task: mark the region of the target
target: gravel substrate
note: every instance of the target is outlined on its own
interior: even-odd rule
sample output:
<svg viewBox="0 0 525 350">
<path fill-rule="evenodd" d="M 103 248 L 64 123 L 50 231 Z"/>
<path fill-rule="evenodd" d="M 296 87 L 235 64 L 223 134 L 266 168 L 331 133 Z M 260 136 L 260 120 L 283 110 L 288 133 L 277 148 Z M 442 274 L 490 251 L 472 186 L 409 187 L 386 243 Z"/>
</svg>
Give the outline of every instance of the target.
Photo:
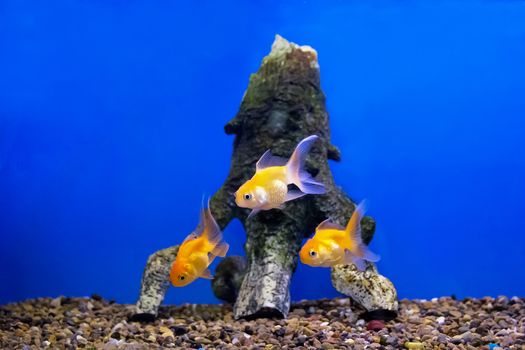
<svg viewBox="0 0 525 350">
<path fill-rule="evenodd" d="M 525 349 L 525 300 L 521 298 L 500 298 L 467 299 L 460 301 L 447 297 L 425 301 L 401 301 L 399 315 L 396 320 L 385 323 L 385 327 L 379 331 L 366 330 L 372 326 L 357 316 L 363 311 L 351 306 L 347 298 L 328 300 L 304 301 L 294 304 L 287 320 L 260 319 L 249 321 L 233 321 L 231 307 L 218 305 L 187 305 L 162 308 L 158 320 L 148 325 L 129 321 L 135 306 L 117 304 L 95 296 L 89 298 L 42 298 L 0 307 L 0 348 L 5 349 L 72 349 L 76 348 L 101 349 L 203 348 L 208 349 L 394 349 L 458 349 L 495 348 L 495 344 L 504 349 Z"/>
</svg>

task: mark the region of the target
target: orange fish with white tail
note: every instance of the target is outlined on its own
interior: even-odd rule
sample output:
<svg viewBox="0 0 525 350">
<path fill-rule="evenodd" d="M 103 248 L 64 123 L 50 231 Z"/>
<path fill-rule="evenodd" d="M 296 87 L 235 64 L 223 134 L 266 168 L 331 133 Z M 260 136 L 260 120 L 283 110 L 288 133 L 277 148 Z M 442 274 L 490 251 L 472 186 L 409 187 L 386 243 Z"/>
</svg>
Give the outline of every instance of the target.
<svg viewBox="0 0 525 350">
<path fill-rule="evenodd" d="M 208 202 L 208 208 L 202 209 L 200 222 L 196 230 L 189 235 L 180 246 L 177 255 L 170 272 L 170 279 L 173 285 L 177 287 L 182 287 L 187 285 L 199 277 L 209 279 L 213 278 L 207 267 L 212 263 L 216 256 L 224 257 L 229 249 L 229 245 L 223 241 L 222 233 L 211 213 Z"/>
<path fill-rule="evenodd" d="M 266 151 L 259 160 L 256 165 L 256 171 L 255 175 L 238 189 L 235 194 L 235 201 L 238 206 L 252 209 L 249 218 L 261 210 L 267 210 L 281 207 L 283 203 L 299 198 L 307 194 L 321 194 L 325 193 L 325 188 L 323 184 L 314 180 L 310 174 L 304 168 L 305 159 L 313 143 L 320 137 L 313 135 L 304 139 L 298 144 L 289 160 L 280 157 L 272 156 L 270 150 Z M 289 190 L 287 186 L 291 184 L 296 185 L 299 190 Z"/>
<path fill-rule="evenodd" d="M 302 263 L 316 267 L 330 267 L 340 264 L 355 264 L 359 270 L 364 270 L 366 266 L 365 261 L 375 262 L 379 260 L 379 256 L 371 252 L 366 245 L 362 242 L 360 222 L 364 215 L 364 202 L 357 206 L 345 228 L 333 223 L 328 220 L 323 221 L 316 229 L 314 237 L 307 241 L 300 251 L 300 259 Z"/>
</svg>

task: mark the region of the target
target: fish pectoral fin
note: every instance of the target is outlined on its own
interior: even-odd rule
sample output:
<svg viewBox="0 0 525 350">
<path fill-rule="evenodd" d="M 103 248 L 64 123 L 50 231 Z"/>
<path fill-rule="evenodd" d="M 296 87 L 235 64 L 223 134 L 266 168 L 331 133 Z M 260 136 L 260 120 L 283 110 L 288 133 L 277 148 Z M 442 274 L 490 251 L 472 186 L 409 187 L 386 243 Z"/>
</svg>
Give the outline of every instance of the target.
<svg viewBox="0 0 525 350">
<path fill-rule="evenodd" d="M 248 216 L 247 219 L 249 219 L 255 215 L 261 210 L 259 209 L 253 209 Z"/>
<path fill-rule="evenodd" d="M 209 269 L 205 269 L 200 276 L 202 278 L 209 279 L 213 279 L 213 277 Z"/>
<path fill-rule="evenodd" d="M 286 195 L 285 198 L 285 202 L 293 200 L 301 197 L 307 194 L 299 190 L 289 190 Z"/>
</svg>

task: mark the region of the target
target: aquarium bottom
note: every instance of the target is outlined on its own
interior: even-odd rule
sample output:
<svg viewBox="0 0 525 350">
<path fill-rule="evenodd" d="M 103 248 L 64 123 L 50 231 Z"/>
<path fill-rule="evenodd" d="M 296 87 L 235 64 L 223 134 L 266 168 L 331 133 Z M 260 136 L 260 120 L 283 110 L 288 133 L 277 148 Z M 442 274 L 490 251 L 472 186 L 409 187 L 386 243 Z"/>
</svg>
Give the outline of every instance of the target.
<svg viewBox="0 0 525 350">
<path fill-rule="evenodd" d="M 0 349 L 81 348 L 111 349 L 192 348 L 215 349 L 365 349 L 471 349 L 484 348 L 525 349 L 525 299 L 506 297 L 456 300 L 449 297 L 438 298 L 430 301 L 414 300 L 401 300 L 398 317 L 394 320 L 386 322 L 374 320 L 366 321 L 358 316 L 363 310 L 353 306 L 347 298 L 327 299 L 294 303 L 288 319 L 233 320 L 231 306 L 221 305 L 187 305 L 162 307 L 158 319 L 150 323 L 130 322 L 135 306 L 118 304 L 95 295 L 90 298 L 42 298 L 0 306 Z"/>
</svg>

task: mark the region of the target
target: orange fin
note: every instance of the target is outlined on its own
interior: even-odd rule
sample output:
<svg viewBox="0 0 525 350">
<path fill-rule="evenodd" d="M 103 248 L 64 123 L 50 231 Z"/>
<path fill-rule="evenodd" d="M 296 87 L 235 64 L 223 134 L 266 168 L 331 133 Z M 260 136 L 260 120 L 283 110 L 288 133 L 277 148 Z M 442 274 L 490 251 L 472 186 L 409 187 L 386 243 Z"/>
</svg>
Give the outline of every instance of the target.
<svg viewBox="0 0 525 350">
<path fill-rule="evenodd" d="M 362 245 L 361 228 L 360 222 L 364 216 L 365 210 L 365 203 L 363 200 L 355 209 L 346 227 L 346 230 L 349 235 L 352 242 L 355 242 L 356 247 Z"/>
<path fill-rule="evenodd" d="M 361 227 L 360 223 L 365 214 L 365 203 L 363 200 L 355 209 L 347 225 L 346 230 L 352 243 L 355 248 L 351 253 L 349 250 L 345 250 L 345 263 L 354 263 L 360 271 L 366 269 L 366 261 L 372 262 L 376 262 L 380 260 L 380 257 L 376 254 L 370 251 L 368 247 L 363 243 L 361 233 Z"/>
</svg>

